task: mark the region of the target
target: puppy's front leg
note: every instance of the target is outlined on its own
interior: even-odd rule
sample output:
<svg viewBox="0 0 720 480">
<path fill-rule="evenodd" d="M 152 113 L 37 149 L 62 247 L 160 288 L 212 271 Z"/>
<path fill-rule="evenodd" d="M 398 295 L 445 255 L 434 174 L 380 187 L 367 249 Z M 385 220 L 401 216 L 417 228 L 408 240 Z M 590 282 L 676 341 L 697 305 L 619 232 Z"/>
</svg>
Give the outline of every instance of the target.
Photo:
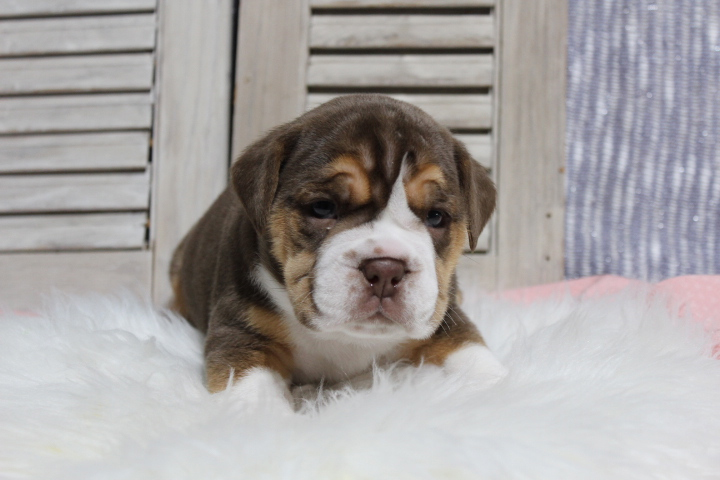
<svg viewBox="0 0 720 480">
<path fill-rule="evenodd" d="M 291 356 L 288 348 L 261 335 L 238 328 L 228 327 L 220 327 L 210 331 L 206 340 L 205 352 L 208 389 L 214 393 L 229 388 L 247 408 L 269 410 L 282 414 L 293 413 L 293 403 L 289 388 Z"/>
<path fill-rule="evenodd" d="M 457 305 L 449 309 L 437 331 L 428 339 L 410 345 L 405 356 L 415 364 L 425 362 L 443 367 L 450 373 L 455 373 L 468 376 L 476 382 L 484 386 L 493 385 L 506 376 L 507 370 L 487 347 L 482 337 L 475 326 L 461 310 Z"/>
</svg>

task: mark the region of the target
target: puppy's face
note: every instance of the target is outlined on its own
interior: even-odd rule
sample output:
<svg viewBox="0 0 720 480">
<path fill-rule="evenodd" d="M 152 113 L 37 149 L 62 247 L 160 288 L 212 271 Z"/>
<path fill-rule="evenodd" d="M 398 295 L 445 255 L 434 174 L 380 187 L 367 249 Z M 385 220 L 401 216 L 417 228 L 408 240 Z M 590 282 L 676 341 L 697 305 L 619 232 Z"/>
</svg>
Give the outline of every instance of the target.
<svg viewBox="0 0 720 480">
<path fill-rule="evenodd" d="M 427 338 L 437 329 L 452 299 L 452 273 L 468 237 L 473 245 L 494 207 L 495 189 L 485 173 L 449 133 L 416 107 L 380 96 L 366 95 L 345 97 L 332 101 L 274 132 L 246 152 L 233 169 L 234 184 L 255 227 L 268 244 L 279 269 L 298 321 L 311 330 L 335 334 L 352 339 L 384 338 L 398 340 Z"/>
</svg>

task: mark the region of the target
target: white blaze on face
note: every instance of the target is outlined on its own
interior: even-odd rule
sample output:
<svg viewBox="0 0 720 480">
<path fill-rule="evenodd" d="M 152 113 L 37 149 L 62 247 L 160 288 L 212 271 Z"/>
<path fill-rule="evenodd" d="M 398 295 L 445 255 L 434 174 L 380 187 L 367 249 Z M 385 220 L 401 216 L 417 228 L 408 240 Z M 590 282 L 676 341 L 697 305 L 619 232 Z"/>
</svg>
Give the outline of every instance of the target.
<svg viewBox="0 0 720 480">
<path fill-rule="evenodd" d="M 321 316 L 312 320 L 319 330 L 343 333 L 353 337 L 393 337 L 399 340 L 408 338 L 419 339 L 429 337 L 437 326 L 430 323 L 435 309 L 438 293 L 438 286 L 435 268 L 435 252 L 431 237 L 426 227 L 409 207 L 403 182 L 405 170 L 404 165 L 394 185 L 387 205 L 376 220 L 345 231 L 329 239 L 320 250 L 314 273 L 315 277 L 313 298 Z M 406 262 L 407 272 L 392 297 L 379 299 L 373 295 L 368 281 L 359 267 L 364 261 L 374 258 L 392 258 Z"/>
</svg>

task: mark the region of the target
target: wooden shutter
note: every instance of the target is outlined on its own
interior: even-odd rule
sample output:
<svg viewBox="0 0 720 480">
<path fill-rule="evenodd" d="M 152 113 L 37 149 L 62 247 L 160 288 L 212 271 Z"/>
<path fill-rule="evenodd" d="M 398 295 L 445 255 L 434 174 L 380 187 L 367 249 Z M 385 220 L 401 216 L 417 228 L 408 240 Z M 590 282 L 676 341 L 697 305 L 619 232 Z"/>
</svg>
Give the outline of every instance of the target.
<svg viewBox="0 0 720 480">
<path fill-rule="evenodd" d="M 149 285 L 150 269 L 147 236 L 150 195 L 150 143 L 152 129 L 154 58 L 156 25 L 155 0 L 56 1 L 44 0 L 0 0 L 0 264 L 3 274 L 0 283 L 0 302 L 18 305 L 47 286 L 81 286 L 103 291 L 121 285 L 142 291 Z"/>
<path fill-rule="evenodd" d="M 524 285 L 562 279 L 563 161 L 566 0 L 537 0 L 529 3 L 516 0 L 304 0 L 295 2 L 250 0 L 241 2 L 237 67 L 233 151 L 234 156 L 262 133 L 338 95 L 357 92 L 380 92 L 412 103 L 427 111 L 465 142 L 477 161 L 490 169 L 499 189 L 498 212 L 480 239 L 478 251 L 464 256 L 459 268 L 461 280 L 490 288 Z"/>
<path fill-rule="evenodd" d="M 156 280 L 156 298 L 161 302 L 168 298 L 167 268 L 174 245 L 224 186 L 228 161 L 233 1 L 151 0 L 0 0 L 0 271 L 0 306 L 29 307 L 52 287 L 75 292 L 130 290 L 149 298 Z"/>
</svg>

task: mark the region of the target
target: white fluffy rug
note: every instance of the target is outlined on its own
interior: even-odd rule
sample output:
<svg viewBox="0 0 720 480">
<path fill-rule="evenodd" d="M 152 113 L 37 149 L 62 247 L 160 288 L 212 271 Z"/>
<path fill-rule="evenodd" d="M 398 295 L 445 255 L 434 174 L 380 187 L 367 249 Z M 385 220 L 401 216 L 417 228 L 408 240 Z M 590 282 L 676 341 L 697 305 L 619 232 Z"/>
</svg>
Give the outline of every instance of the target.
<svg viewBox="0 0 720 480">
<path fill-rule="evenodd" d="M 509 368 L 510 376 L 487 391 L 477 390 L 462 378 L 446 378 L 441 371 L 428 367 L 377 372 L 372 390 L 325 392 L 321 399 L 306 403 L 301 415 L 282 419 L 244 413 L 227 395 L 209 396 L 202 385 L 201 337 L 181 320 L 160 314 L 132 299 L 56 299 L 41 317 L 0 315 L 0 478 L 109 479 L 477 479 L 481 478 L 518 479 L 720 478 L 720 361 L 710 358 L 710 339 L 687 321 L 669 313 L 665 301 L 636 290 L 592 300 L 567 300 L 522 306 L 483 296 L 469 300 L 468 310 L 477 320 L 489 344 Z"/>
</svg>

